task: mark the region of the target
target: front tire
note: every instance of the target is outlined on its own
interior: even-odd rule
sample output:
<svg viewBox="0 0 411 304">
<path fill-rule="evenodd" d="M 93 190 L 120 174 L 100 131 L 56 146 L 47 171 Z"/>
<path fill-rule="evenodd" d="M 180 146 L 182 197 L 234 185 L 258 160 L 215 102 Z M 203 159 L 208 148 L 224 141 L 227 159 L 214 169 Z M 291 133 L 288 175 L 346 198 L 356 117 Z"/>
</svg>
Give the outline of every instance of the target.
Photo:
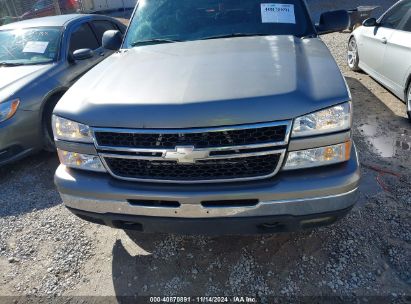
<svg viewBox="0 0 411 304">
<path fill-rule="evenodd" d="M 353 71 L 357 72 L 361 70 L 359 67 L 359 59 L 357 43 L 355 38 L 353 37 L 351 37 L 348 43 L 347 57 L 347 61 L 349 68 Z"/>
<path fill-rule="evenodd" d="M 43 120 L 42 124 L 43 128 L 43 149 L 46 151 L 51 152 L 55 152 L 56 150 L 54 139 L 54 137 L 52 127 L 52 114 L 55 107 L 57 103 L 63 95 L 64 94 L 57 94 L 50 99 L 45 106 L 45 107 L 43 111 Z"/>
</svg>

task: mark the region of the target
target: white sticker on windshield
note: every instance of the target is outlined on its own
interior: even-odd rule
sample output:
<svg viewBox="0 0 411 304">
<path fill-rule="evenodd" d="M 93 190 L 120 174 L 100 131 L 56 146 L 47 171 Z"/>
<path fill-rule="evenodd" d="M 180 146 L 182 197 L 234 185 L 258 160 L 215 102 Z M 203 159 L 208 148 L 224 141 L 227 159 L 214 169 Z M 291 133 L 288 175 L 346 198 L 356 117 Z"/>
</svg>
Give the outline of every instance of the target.
<svg viewBox="0 0 411 304">
<path fill-rule="evenodd" d="M 296 20 L 294 10 L 294 4 L 286 4 L 266 3 L 262 3 L 261 6 L 262 23 L 286 23 L 295 24 Z"/>
<path fill-rule="evenodd" d="M 28 41 L 25 46 L 23 50 L 24 53 L 35 53 L 44 54 L 46 50 L 49 43 L 50 42 L 44 41 Z"/>
</svg>

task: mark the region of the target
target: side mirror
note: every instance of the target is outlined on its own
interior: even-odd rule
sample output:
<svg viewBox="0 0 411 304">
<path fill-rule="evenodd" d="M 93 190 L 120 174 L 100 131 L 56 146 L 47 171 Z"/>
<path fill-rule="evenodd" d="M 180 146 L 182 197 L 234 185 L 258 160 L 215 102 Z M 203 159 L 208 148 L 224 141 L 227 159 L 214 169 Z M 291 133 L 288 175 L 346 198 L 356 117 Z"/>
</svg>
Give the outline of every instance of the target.
<svg viewBox="0 0 411 304">
<path fill-rule="evenodd" d="M 120 49 L 122 43 L 123 37 L 123 35 L 117 30 L 109 30 L 105 32 L 104 33 L 102 39 L 102 47 L 109 50 L 113 50 L 116 51 Z"/>
<path fill-rule="evenodd" d="M 363 26 L 368 27 L 373 27 L 378 25 L 377 20 L 374 18 L 369 18 L 365 20 L 364 21 L 362 24 Z"/>
<path fill-rule="evenodd" d="M 319 23 L 316 27 L 319 34 L 323 34 L 342 31 L 348 28 L 349 24 L 349 15 L 347 11 L 345 10 L 337 10 L 335 11 L 331 11 L 321 14 Z"/>
<path fill-rule="evenodd" d="M 72 59 L 77 60 L 83 60 L 91 58 L 94 56 L 94 52 L 90 49 L 80 49 L 73 52 Z"/>
</svg>

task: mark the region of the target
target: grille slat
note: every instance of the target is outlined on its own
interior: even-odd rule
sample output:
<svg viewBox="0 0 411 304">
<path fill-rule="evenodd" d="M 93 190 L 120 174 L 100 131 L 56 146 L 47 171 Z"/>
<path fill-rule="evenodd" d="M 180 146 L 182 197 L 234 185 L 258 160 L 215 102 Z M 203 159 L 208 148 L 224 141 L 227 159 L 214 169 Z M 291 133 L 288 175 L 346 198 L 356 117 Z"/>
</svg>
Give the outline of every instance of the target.
<svg viewBox="0 0 411 304">
<path fill-rule="evenodd" d="M 194 164 L 179 164 L 173 161 L 151 161 L 138 159 L 104 158 L 110 169 L 115 175 L 128 178 L 185 181 L 200 180 L 211 180 L 232 179 L 250 177 L 266 176 L 274 172 L 278 164 L 280 154 L 272 154 L 243 158 L 208 160 L 204 160 L 198 161 Z"/>
<path fill-rule="evenodd" d="M 117 178 L 137 181 L 183 183 L 205 183 L 239 181 L 266 178 L 273 176 L 278 172 L 284 158 L 289 133 L 291 126 L 291 121 L 278 122 L 213 128 L 183 129 L 144 129 L 140 130 L 95 128 L 93 132 L 95 137 L 96 147 L 110 173 Z M 191 155 L 193 162 L 188 161 Z"/>
<path fill-rule="evenodd" d="M 287 129 L 287 125 L 280 125 L 261 128 L 257 128 L 243 129 L 215 132 L 183 133 L 177 133 L 173 134 L 165 133 L 128 133 L 106 132 L 95 131 L 96 140 L 99 146 L 134 148 L 162 148 L 173 149 L 177 146 L 193 145 L 196 148 L 204 148 L 261 144 L 284 141 Z"/>
</svg>

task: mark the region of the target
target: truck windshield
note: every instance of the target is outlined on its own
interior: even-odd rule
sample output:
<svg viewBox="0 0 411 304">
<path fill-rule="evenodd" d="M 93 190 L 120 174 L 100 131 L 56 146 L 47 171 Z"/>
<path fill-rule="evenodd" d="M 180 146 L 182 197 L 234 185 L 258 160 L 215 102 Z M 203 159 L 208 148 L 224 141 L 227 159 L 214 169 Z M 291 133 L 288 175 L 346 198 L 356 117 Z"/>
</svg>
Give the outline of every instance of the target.
<svg viewBox="0 0 411 304">
<path fill-rule="evenodd" d="M 55 61 L 58 55 L 61 33 L 61 28 L 57 27 L 46 27 L 42 28 L 32 28 L 24 29 L 6 30 L 0 31 L 0 65 L 3 66 L 28 65 L 49 63 Z"/>
<path fill-rule="evenodd" d="M 304 36 L 316 34 L 303 0 L 191 0 L 140 0 L 131 23 L 123 46 L 127 48 L 139 45 L 206 39 L 215 39 L 227 37 L 262 35 L 285 35 Z"/>
</svg>

